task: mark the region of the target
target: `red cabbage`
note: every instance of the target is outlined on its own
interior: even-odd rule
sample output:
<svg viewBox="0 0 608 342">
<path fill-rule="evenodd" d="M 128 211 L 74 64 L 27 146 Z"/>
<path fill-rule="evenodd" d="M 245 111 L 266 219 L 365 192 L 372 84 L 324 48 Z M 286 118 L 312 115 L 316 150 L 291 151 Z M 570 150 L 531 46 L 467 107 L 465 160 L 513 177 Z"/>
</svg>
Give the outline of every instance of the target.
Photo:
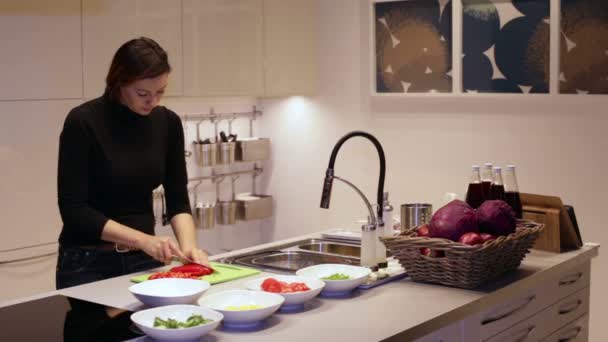
<svg viewBox="0 0 608 342">
<path fill-rule="evenodd" d="M 429 230 L 430 236 L 436 238 L 443 238 L 458 241 L 463 234 L 470 232 L 478 232 L 477 218 L 473 209 L 465 202 L 458 200 L 454 200 L 449 203 L 435 212 L 431 219 Z"/>
<path fill-rule="evenodd" d="M 514 232 L 516 228 L 516 216 L 514 210 L 505 202 L 501 200 L 489 200 L 482 203 L 482 204 L 476 211 L 480 229 L 483 233 L 489 233 L 496 236 L 504 235 L 508 235 Z"/>
</svg>

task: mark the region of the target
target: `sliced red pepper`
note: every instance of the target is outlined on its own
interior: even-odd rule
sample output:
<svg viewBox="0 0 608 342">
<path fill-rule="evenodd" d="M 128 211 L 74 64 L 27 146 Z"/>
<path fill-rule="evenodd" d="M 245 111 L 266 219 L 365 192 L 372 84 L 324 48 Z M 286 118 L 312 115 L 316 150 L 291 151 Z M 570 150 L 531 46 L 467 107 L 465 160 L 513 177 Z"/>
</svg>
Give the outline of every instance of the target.
<svg viewBox="0 0 608 342">
<path fill-rule="evenodd" d="M 170 271 L 175 272 L 182 272 L 189 273 L 196 276 L 201 276 L 208 275 L 212 273 L 213 273 L 213 269 L 209 267 L 199 264 L 192 263 L 188 263 L 181 266 L 177 266 L 170 269 Z"/>
<path fill-rule="evenodd" d="M 151 275 L 148 279 L 149 280 L 167 278 L 182 278 L 197 279 L 200 277 L 184 272 L 177 272 L 169 271 L 167 272 L 158 272 Z"/>
</svg>

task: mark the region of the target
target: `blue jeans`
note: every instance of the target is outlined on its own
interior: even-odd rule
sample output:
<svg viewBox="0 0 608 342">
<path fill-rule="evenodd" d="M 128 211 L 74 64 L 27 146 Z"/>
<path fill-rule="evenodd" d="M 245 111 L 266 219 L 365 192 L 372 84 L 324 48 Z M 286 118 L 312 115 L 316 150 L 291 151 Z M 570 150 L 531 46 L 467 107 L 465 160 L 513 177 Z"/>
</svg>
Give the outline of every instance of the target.
<svg viewBox="0 0 608 342">
<path fill-rule="evenodd" d="M 141 251 L 134 251 L 123 253 L 119 253 L 112 249 L 107 248 L 81 247 L 60 247 L 59 250 L 56 272 L 56 288 L 61 289 L 128 274 L 147 270 L 163 266 L 163 263 L 157 261 Z"/>
</svg>

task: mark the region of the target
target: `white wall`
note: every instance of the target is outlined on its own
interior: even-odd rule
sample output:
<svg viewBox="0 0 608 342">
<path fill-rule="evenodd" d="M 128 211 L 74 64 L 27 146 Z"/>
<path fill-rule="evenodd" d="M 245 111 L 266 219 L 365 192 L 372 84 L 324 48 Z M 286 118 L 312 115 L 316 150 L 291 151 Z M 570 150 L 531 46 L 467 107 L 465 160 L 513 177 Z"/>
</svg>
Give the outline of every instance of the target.
<svg viewBox="0 0 608 342">
<path fill-rule="evenodd" d="M 569 97 L 565 96 L 517 97 L 413 97 L 402 99 L 370 99 L 368 34 L 365 9 L 368 1 L 333 0 L 319 2 L 319 95 L 312 99 L 293 98 L 264 101 L 265 114 L 261 126 L 273 140 L 276 156 L 269 181 L 269 191 L 276 196 L 278 209 L 274 226 L 273 238 L 281 238 L 333 227 L 352 226 L 354 221 L 366 215 L 363 204 L 353 191 L 335 183 L 330 211 L 319 208 L 322 180 L 334 143 L 344 134 L 354 129 L 369 131 L 382 142 L 387 158 L 387 175 L 385 189 L 389 191 L 394 205 L 412 201 L 430 202 L 437 206 L 443 193 L 449 191 L 464 193 L 471 164 L 491 161 L 498 165 L 517 164 L 520 189 L 525 192 L 557 195 L 575 207 L 584 240 L 608 244 L 608 235 L 602 213 L 607 203 L 608 184 L 602 175 L 608 166 L 608 137 L 604 132 L 608 126 L 608 118 L 604 114 L 608 101 L 606 96 Z M 378 170 L 378 160 L 373 145 L 359 139 L 352 139 L 342 147 L 336 166 L 336 174 L 345 177 L 363 188 L 370 200 L 375 198 Z M 600 341 L 603 333 L 601 326 L 602 308 L 608 306 L 608 298 L 601 289 L 608 287 L 607 258 L 602 254 L 593 261 L 591 320 L 591 341 Z"/>
</svg>

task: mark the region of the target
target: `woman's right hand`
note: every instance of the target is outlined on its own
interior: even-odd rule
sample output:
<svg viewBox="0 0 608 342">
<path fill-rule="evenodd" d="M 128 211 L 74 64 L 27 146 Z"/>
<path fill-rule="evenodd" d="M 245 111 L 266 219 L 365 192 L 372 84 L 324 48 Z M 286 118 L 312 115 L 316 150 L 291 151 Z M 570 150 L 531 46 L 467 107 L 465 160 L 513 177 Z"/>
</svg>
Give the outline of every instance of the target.
<svg viewBox="0 0 608 342">
<path fill-rule="evenodd" d="M 177 256 L 181 259 L 186 259 L 186 256 L 182 253 L 177 244 L 172 238 L 168 237 L 160 237 L 148 235 L 143 239 L 141 240 L 138 247 L 144 252 L 152 257 L 157 260 L 166 264 L 169 264 L 172 260 L 173 256 Z"/>
</svg>

